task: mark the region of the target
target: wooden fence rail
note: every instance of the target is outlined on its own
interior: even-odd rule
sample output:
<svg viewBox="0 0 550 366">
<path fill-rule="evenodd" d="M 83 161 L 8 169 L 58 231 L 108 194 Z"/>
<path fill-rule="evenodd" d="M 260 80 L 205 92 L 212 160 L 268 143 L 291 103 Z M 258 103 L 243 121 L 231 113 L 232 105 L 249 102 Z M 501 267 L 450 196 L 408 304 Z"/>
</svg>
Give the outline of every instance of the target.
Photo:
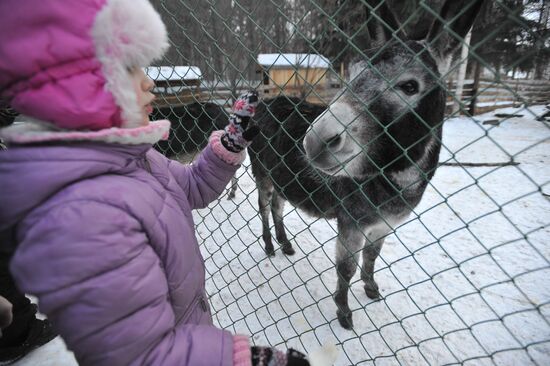
<svg viewBox="0 0 550 366">
<path fill-rule="evenodd" d="M 550 104 L 550 80 L 498 80 L 481 79 L 476 89 L 473 80 L 466 80 L 463 87 L 463 91 L 460 100 L 460 112 L 471 114 L 479 114 L 505 107 L 513 107 L 522 105 L 545 104 Z M 225 86 L 201 87 L 195 87 L 181 88 L 177 94 L 167 94 L 161 93 L 157 94 L 156 106 L 188 104 L 197 101 L 207 101 L 219 104 L 229 109 L 232 103 L 234 93 L 238 94 L 246 90 L 251 86 L 239 86 L 233 90 Z M 267 98 L 282 94 L 290 96 L 305 97 L 308 102 L 320 104 L 328 104 L 334 97 L 339 89 L 330 87 L 310 87 L 306 89 L 302 87 L 287 87 L 282 90 L 277 87 L 259 85 L 257 88 L 263 98 Z M 447 113 L 451 112 L 453 104 L 459 101 L 455 93 L 456 86 L 454 81 L 449 81 L 447 85 L 448 94 L 447 103 Z"/>
<path fill-rule="evenodd" d="M 460 110 L 472 114 L 479 114 L 491 111 L 499 108 L 523 105 L 546 104 L 550 103 L 550 80 L 497 80 L 481 79 L 476 90 L 473 80 L 466 80 L 462 96 L 460 99 L 461 106 Z M 449 112 L 453 104 L 457 102 L 457 97 L 455 94 L 456 87 L 453 81 L 446 85 L 449 91 L 448 96 L 447 105 Z"/>
</svg>

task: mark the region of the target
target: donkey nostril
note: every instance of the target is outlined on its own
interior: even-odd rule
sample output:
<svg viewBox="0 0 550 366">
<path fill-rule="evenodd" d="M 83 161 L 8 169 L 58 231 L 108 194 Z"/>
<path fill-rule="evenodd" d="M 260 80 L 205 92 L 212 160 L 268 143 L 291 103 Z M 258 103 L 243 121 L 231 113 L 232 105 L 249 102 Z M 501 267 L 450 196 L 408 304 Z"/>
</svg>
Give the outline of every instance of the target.
<svg viewBox="0 0 550 366">
<path fill-rule="evenodd" d="M 326 140 L 326 146 L 330 149 L 332 149 L 338 146 L 342 140 L 340 135 L 336 135 Z"/>
</svg>

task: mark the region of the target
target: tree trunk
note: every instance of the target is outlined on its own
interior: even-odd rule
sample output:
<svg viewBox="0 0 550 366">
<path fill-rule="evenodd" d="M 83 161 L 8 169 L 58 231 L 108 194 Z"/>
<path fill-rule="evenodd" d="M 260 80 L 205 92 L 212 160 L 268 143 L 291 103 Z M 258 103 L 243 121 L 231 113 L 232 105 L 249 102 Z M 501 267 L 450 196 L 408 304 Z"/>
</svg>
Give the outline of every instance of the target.
<svg viewBox="0 0 550 366">
<path fill-rule="evenodd" d="M 476 112 L 476 109 L 477 95 L 479 91 L 479 86 L 482 68 L 480 62 L 476 60 L 475 63 L 474 81 L 473 86 L 472 97 L 469 109 L 469 115 L 474 116 Z"/>
<path fill-rule="evenodd" d="M 223 72 L 223 54 L 218 48 L 223 44 L 221 36 L 223 32 L 220 28 L 223 24 L 223 19 L 218 16 L 217 14 L 223 15 L 224 13 L 223 4 L 216 3 L 215 5 L 211 5 L 211 9 L 210 10 L 211 14 L 212 30 L 212 42 L 210 46 L 210 52 L 214 70 L 215 74 L 215 79 L 221 80 Z"/>
<path fill-rule="evenodd" d="M 466 36 L 462 45 L 460 58 L 461 62 L 458 72 L 456 88 L 455 95 L 455 101 L 452 110 L 452 114 L 456 113 L 461 109 L 462 103 L 462 98 L 464 83 L 468 61 L 468 56 L 469 48 L 471 37 L 471 30 Z"/>
<path fill-rule="evenodd" d="M 548 64 L 548 60 L 540 50 L 545 47 L 544 40 L 540 40 L 538 47 L 536 58 L 536 63 L 534 73 L 534 79 L 543 79 L 545 70 L 546 70 Z M 550 16 L 550 1 L 543 1 L 539 19 L 539 35 L 544 34 L 548 24 Z"/>
</svg>

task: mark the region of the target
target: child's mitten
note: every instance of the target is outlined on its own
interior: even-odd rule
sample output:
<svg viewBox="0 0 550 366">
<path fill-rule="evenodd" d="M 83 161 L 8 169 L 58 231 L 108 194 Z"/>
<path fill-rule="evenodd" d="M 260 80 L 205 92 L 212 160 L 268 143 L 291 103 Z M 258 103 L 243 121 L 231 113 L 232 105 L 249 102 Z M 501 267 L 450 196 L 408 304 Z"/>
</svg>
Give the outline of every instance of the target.
<svg viewBox="0 0 550 366">
<path fill-rule="evenodd" d="M 253 124 L 251 117 L 254 115 L 256 107 L 258 103 L 258 93 L 255 91 L 249 91 L 241 96 L 234 102 L 233 111 L 229 118 L 229 123 L 225 128 L 221 140 L 222 144 L 227 150 L 238 153 L 246 148 L 250 144 L 252 140 L 259 132 L 259 128 Z"/>
<path fill-rule="evenodd" d="M 251 347 L 252 359 L 252 365 L 255 366 L 311 366 L 310 365 L 305 355 L 293 349 L 290 349 L 285 353 L 274 348 L 254 346 L 255 347 Z"/>
</svg>

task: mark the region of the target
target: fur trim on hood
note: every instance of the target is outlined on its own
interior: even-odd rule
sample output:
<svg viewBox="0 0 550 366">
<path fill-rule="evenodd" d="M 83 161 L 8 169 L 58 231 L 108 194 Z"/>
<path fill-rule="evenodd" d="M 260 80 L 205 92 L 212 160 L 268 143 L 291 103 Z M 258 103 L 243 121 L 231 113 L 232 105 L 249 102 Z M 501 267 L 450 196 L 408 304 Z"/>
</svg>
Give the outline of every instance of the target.
<svg viewBox="0 0 550 366">
<path fill-rule="evenodd" d="M 113 127 L 95 131 L 78 131 L 61 129 L 49 123 L 22 116 L 21 121 L 0 130 L 0 139 L 4 140 L 8 145 L 13 144 L 19 145 L 61 141 L 71 142 L 78 141 L 91 141 L 132 145 L 145 144 L 143 143 L 153 144 L 159 141 L 168 139 L 171 123 L 167 120 L 163 120 L 152 122 L 146 126 L 131 128 L 123 128 Z"/>
<path fill-rule="evenodd" d="M 91 131 L 113 128 L 133 128 L 140 125 L 140 108 L 127 70 L 132 67 L 143 67 L 162 56 L 168 47 L 168 41 L 166 29 L 159 15 L 147 0 L 81 0 L 77 1 L 55 0 L 1 0 L 0 8 L 0 89 L 16 111 L 66 130 Z"/>
</svg>

